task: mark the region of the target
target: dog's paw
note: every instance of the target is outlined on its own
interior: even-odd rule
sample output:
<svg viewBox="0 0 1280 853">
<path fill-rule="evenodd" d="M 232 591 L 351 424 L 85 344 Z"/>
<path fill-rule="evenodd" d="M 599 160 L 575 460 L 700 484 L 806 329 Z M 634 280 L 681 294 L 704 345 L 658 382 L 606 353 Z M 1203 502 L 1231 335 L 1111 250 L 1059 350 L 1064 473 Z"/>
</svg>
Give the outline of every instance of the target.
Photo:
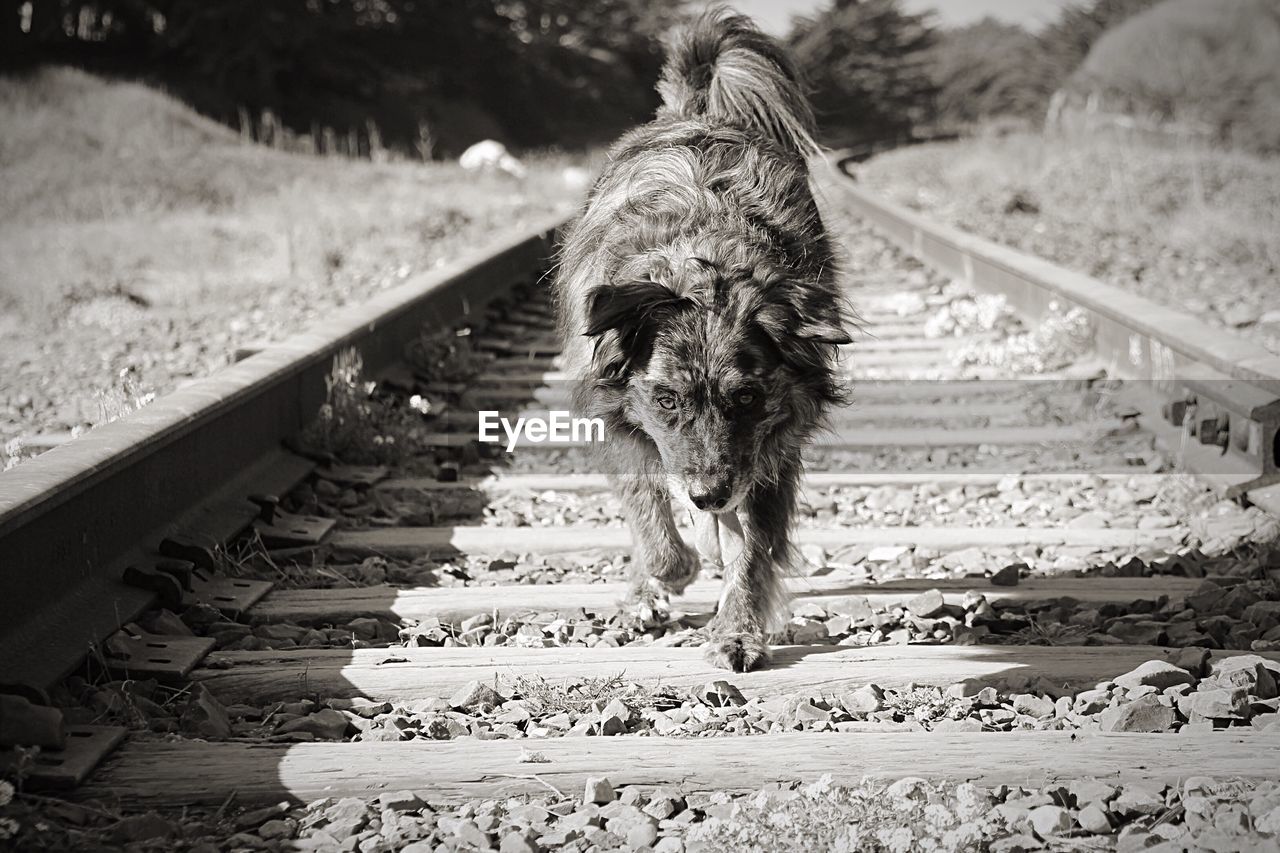
<svg viewBox="0 0 1280 853">
<path fill-rule="evenodd" d="M 650 577 L 666 595 L 679 595 L 699 575 L 701 564 L 698 555 L 690 548 L 682 546 L 670 552 L 669 556 L 658 565 L 653 565 L 650 570 Z"/>
<path fill-rule="evenodd" d="M 654 579 L 648 577 L 643 583 L 634 585 L 621 605 L 624 615 L 643 629 L 667 623 L 670 617 L 670 604 L 668 595 Z"/>
<path fill-rule="evenodd" d="M 738 672 L 745 672 L 755 669 L 767 661 L 769 654 L 768 646 L 756 635 L 744 633 L 736 633 L 724 635 L 712 636 L 703 648 L 704 658 L 714 666 Z"/>
</svg>

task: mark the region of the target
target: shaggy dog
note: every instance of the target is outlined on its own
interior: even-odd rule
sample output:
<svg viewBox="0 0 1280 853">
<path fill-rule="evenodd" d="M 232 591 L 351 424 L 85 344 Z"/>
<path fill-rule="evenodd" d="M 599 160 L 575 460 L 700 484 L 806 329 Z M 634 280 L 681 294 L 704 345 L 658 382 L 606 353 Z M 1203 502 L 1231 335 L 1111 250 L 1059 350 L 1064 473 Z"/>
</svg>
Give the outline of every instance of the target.
<svg viewBox="0 0 1280 853">
<path fill-rule="evenodd" d="M 806 155 L 817 150 L 812 138 L 813 119 L 788 56 L 748 19 L 719 10 L 707 13 L 674 40 L 658 88 L 664 102 L 655 119 L 617 142 L 577 224 L 565 240 L 557 275 L 557 295 L 568 370 L 578 378 L 574 401 L 579 413 L 604 419 L 607 439 L 598 446 L 600 461 L 620 496 L 635 545 L 631 598 L 643 613 L 662 608 L 696 577 L 700 560 L 678 533 L 670 505 L 673 498 L 692 512 L 704 553 L 722 559 L 726 579 L 716 614 L 708 625 L 707 659 L 719 667 L 746 672 L 767 659 L 766 635 L 786 613 L 782 577 L 793 558 L 790 535 L 801 475 L 801 451 L 842 393 L 833 369 L 838 345 L 850 342 L 830 242 L 809 186 Z"/>
</svg>

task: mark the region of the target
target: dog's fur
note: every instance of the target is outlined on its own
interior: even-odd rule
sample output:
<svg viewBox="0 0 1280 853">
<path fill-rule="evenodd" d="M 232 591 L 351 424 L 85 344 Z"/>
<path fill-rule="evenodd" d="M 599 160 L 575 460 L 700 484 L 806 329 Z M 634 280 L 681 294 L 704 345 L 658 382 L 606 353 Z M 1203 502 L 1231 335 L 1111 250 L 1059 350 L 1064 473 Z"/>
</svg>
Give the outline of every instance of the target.
<svg viewBox="0 0 1280 853">
<path fill-rule="evenodd" d="M 781 579 L 792 558 L 790 535 L 801 469 L 800 452 L 842 390 L 834 374 L 835 345 L 849 342 L 831 245 L 809 187 L 806 155 L 814 151 L 812 115 L 786 53 L 747 19 L 718 9 L 704 15 L 674 41 L 658 88 L 665 101 L 654 121 L 627 134 L 616 144 L 577 224 L 565 240 L 556 280 L 568 366 L 581 379 L 574 396 L 579 412 L 606 420 L 600 459 L 621 497 L 636 547 L 631 595 L 641 607 L 660 607 L 666 595 L 682 591 L 699 570 L 698 556 L 682 543 L 670 510 L 672 497 L 698 512 L 742 512 L 743 553 L 725 568 L 725 590 L 708 632 L 707 657 L 718 666 L 744 672 L 766 659 L 765 633 L 784 604 Z"/>
</svg>

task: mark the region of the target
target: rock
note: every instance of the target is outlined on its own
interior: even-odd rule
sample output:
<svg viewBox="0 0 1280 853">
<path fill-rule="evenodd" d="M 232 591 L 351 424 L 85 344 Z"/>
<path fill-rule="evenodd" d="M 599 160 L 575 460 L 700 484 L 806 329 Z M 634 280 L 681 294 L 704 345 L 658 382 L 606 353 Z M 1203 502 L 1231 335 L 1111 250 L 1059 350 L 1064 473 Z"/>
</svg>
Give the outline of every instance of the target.
<svg viewBox="0 0 1280 853">
<path fill-rule="evenodd" d="M 505 702 L 505 698 L 491 687 L 479 681 L 473 680 L 457 690 L 449 699 L 450 706 L 456 709 L 471 711 L 485 711 L 501 705 Z"/>
<path fill-rule="evenodd" d="M 922 593 L 908 600 L 905 605 L 908 611 L 918 618 L 930 618 L 941 614 L 946 606 L 943 594 L 936 588 Z"/>
<path fill-rule="evenodd" d="M 1136 814 L 1151 815 L 1160 812 L 1165 806 L 1165 801 L 1159 790 L 1137 783 L 1129 783 L 1121 788 L 1119 794 L 1111 803 L 1111 809 L 1120 815 L 1132 815 Z"/>
<path fill-rule="evenodd" d="M 1199 690 L 1178 698 L 1178 710 L 1189 718 L 1194 719 L 1193 715 L 1210 720 L 1227 719 L 1248 719 L 1250 710 L 1247 690 L 1241 688 Z"/>
<path fill-rule="evenodd" d="M 1096 803 L 1089 803 L 1077 813 L 1076 820 L 1085 831 L 1094 834 L 1110 834 L 1114 829 L 1104 809 Z"/>
<path fill-rule="evenodd" d="M 608 779 L 604 777 L 588 777 L 585 784 L 585 790 L 583 800 L 584 804 L 605 804 L 613 801 L 617 798 L 614 790 Z"/>
<path fill-rule="evenodd" d="M 1201 647 L 1191 646 L 1180 649 L 1173 661 L 1174 665 L 1189 672 L 1196 677 L 1202 677 L 1211 655 L 1210 649 Z"/>
<path fill-rule="evenodd" d="M 378 796 L 379 806 L 383 809 L 390 809 L 396 811 L 415 811 L 422 808 L 427 804 L 415 793 L 407 790 L 393 792 L 385 792 Z"/>
<path fill-rule="evenodd" d="M 1100 716 L 1100 726 L 1103 732 L 1137 732 L 1154 733 L 1167 731 L 1172 727 L 1176 719 L 1173 709 L 1162 704 L 1157 696 L 1147 695 L 1135 700 L 1104 710 Z"/>
<path fill-rule="evenodd" d="M 1025 564 L 1018 563 L 1008 565 L 1001 569 L 990 577 L 990 584 L 997 586 L 1015 586 L 1019 583 L 1022 569 L 1027 568 Z"/>
<path fill-rule="evenodd" d="M 106 837 L 109 841 L 120 844 L 146 841 L 159 838 L 168 838 L 178 833 L 178 827 L 154 812 L 126 817 L 116 822 L 106 833 Z"/>
<path fill-rule="evenodd" d="M 884 693 L 879 687 L 873 684 L 869 684 L 863 687 L 843 694 L 839 700 L 841 706 L 849 713 L 853 715 L 865 715 L 884 709 Z"/>
<path fill-rule="evenodd" d="M 1035 832 L 1042 838 L 1062 834 L 1071 830 L 1074 822 L 1069 812 L 1065 809 L 1055 805 L 1044 805 L 1030 810 L 1029 819 Z"/>
<path fill-rule="evenodd" d="M 694 698 L 706 705 L 713 707 L 741 706 L 746 704 L 745 698 L 739 689 L 734 685 L 724 680 L 717 680 L 706 684 L 694 692 Z"/>
<path fill-rule="evenodd" d="M 292 820 L 273 819 L 262 824 L 258 829 L 257 835 L 265 839 L 289 839 L 293 837 L 297 827 L 296 822 Z"/>
<path fill-rule="evenodd" d="M 1013 700 L 1013 707 L 1016 712 L 1038 718 L 1044 718 L 1053 716 L 1056 707 L 1052 700 L 1030 694 L 1017 694 Z"/>
<path fill-rule="evenodd" d="M 1165 638 L 1163 623 L 1147 620 L 1130 621 L 1123 619 L 1117 619 L 1107 630 L 1107 634 L 1132 645 L 1162 645 Z"/>
<path fill-rule="evenodd" d="M 1227 688 L 1244 687 L 1258 699 L 1264 700 L 1276 697 L 1278 692 L 1276 676 L 1270 668 L 1274 663 L 1258 655 L 1240 655 L 1231 657 L 1226 657 L 1212 661 L 1209 670 L 1210 677 L 1217 683 Z"/>
<path fill-rule="evenodd" d="M 499 846 L 500 853 L 537 853 L 541 849 L 532 833 L 513 832 L 507 833 L 503 836 Z"/>
<path fill-rule="evenodd" d="M 1092 779 L 1073 780 L 1067 784 L 1068 793 L 1074 798 L 1075 806 L 1079 808 L 1091 803 L 1103 806 L 1115 796 L 1116 790 L 1114 786 Z"/>
<path fill-rule="evenodd" d="M 180 720 L 180 725 L 183 731 L 195 737 L 207 739 L 225 739 L 231 735 L 231 724 L 227 710 L 204 684 L 198 682 L 192 686 L 190 698 L 185 707 Z"/>
<path fill-rule="evenodd" d="M 342 712 L 331 709 L 324 709 L 302 717 L 286 722 L 276 729 L 276 734 L 308 733 L 318 738 L 331 740 L 344 738 L 349 725 L 349 720 Z"/>
<path fill-rule="evenodd" d="M 1144 686 L 1151 686 L 1161 691 L 1172 686 L 1182 684 L 1194 684 L 1195 680 L 1191 673 L 1163 660 L 1150 660 L 1140 665 L 1132 671 L 1116 677 L 1114 680 L 1116 684 L 1128 689 Z"/>
<path fill-rule="evenodd" d="M 628 830 L 625 837 L 628 846 L 634 850 L 652 847 L 657 840 L 658 834 L 657 822 L 651 819 L 635 822 Z"/>
</svg>

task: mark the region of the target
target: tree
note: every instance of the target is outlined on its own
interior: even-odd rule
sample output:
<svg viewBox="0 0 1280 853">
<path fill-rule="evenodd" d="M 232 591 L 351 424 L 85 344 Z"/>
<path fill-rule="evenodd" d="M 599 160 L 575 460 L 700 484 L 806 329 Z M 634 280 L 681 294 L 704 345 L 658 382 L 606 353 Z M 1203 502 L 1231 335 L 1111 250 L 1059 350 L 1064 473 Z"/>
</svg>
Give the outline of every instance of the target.
<svg viewBox="0 0 1280 853">
<path fill-rule="evenodd" d="M 1046 98 L 1062 87 L 1084 60 L 1094 44 L 1106 30 L 1159 2 L 1159 0 L 1094 0 L 1090 3 L 1081 3 L 1065 7 L 1057 20 L 1037 36 L 1039 60 L 1028 69 L 1028 75 Z"/>
<path fill-rule="evenodd" d="M 938 88 L 936 104 L 938 120 L 944 124 L 970 123 L 997 116 L 1028 116 L 1042 114 L 1045 104 L 1045 96 L 1026 72 L 1039 61 L 1036 39 L 1022 27 L 987 18 L 971 25 L 941 32 L 930 54 L 931 72 Z"/>
<path fill-rule="evenodd" d="M 812 89 L 812 98 L 824 139 L 833 144 L 846 144 L 897 137 L 928 120 L 937 87 L 930 73 L 929 49 L 934 45 L 935 32 L 926 15 L 905 13 L 897 0 L 840 0 L 810 19 L 799 18 L 789 39 L 799 67 Z"/>
</svg>

